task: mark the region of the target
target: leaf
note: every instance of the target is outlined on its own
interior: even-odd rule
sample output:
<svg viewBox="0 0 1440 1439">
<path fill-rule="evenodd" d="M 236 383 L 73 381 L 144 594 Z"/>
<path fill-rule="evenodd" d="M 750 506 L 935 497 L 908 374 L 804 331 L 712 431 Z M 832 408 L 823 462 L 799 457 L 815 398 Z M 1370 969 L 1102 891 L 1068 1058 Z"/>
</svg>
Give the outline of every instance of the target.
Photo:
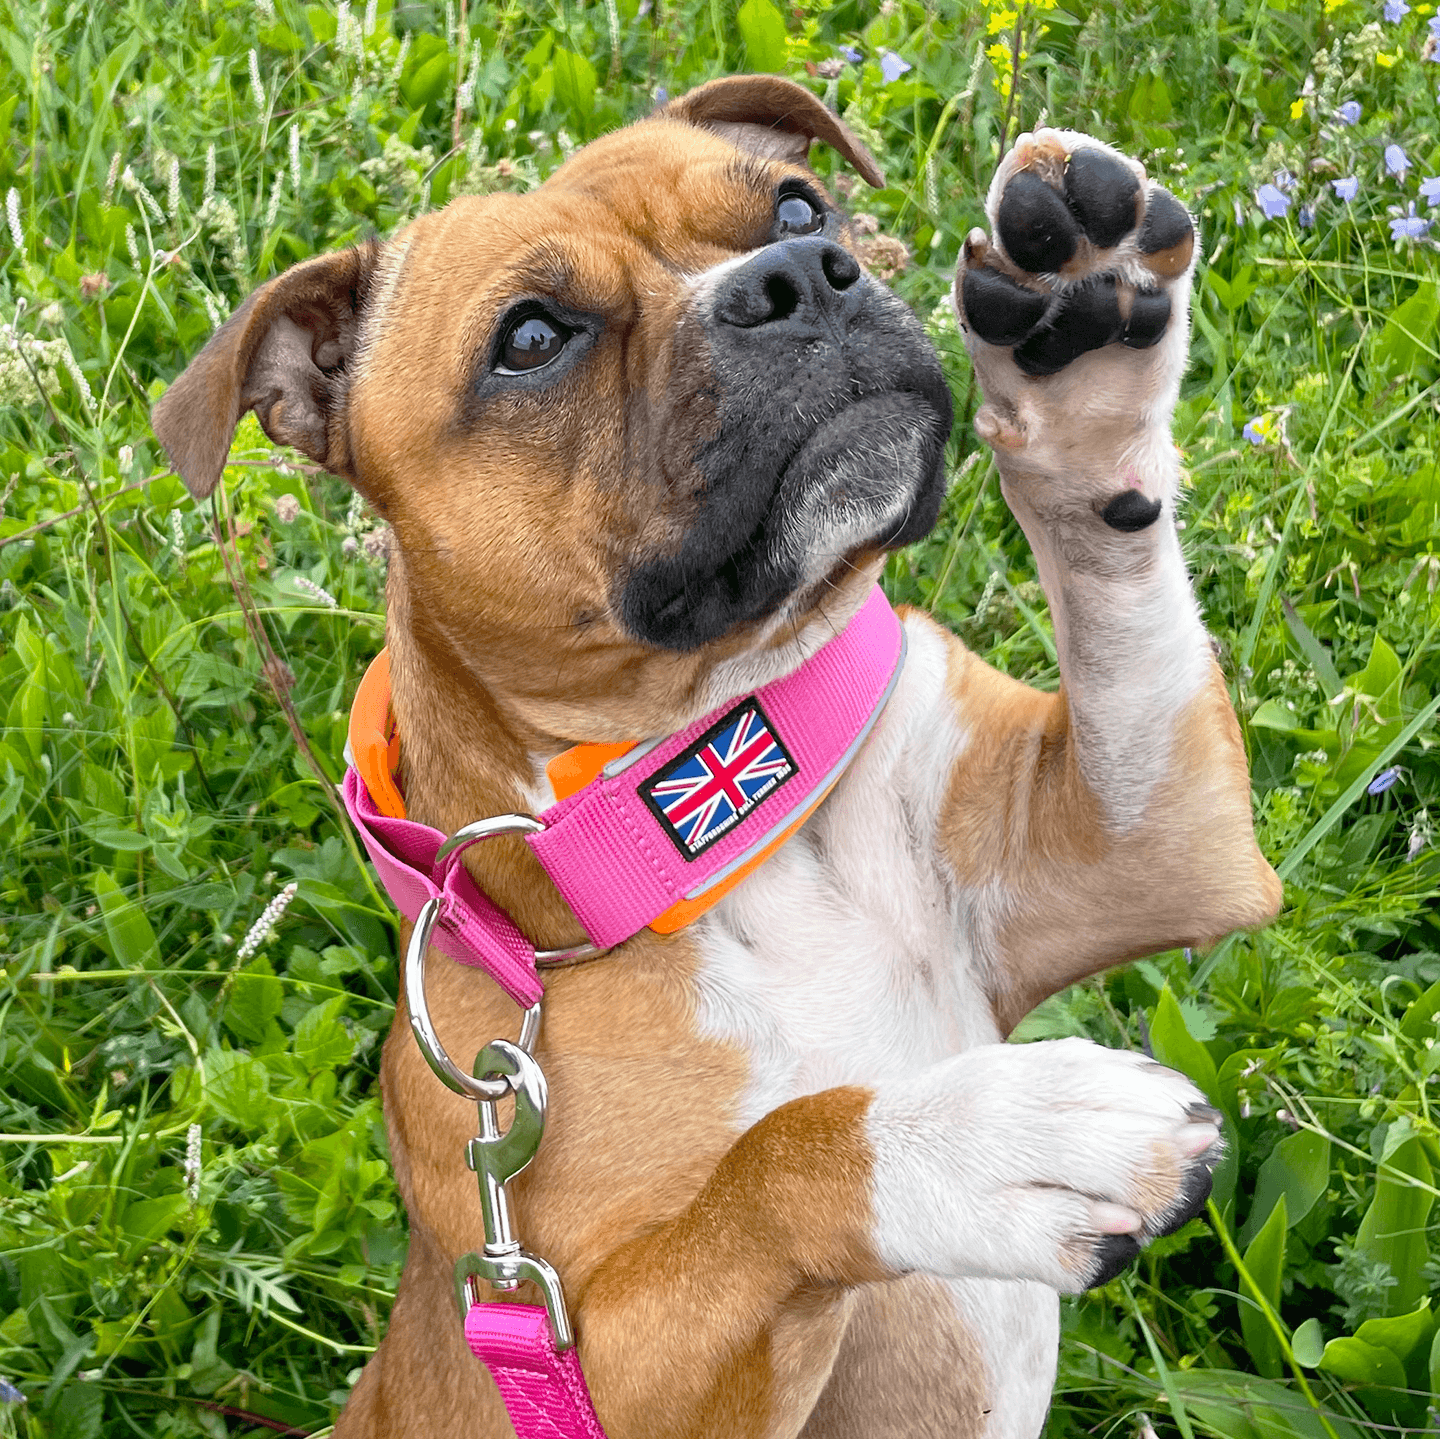
<svg viewBox="0 0 1440 1439">
<path fill-rule="evenodd" d="M 1341 1337 L 1327 1343 L 1318 1368 L 1349 1383 L 1397 1388 L 1405 1387 L 1405 1372 L 1399 1360 L 1388 1349 L 1366 1343 L 1354 1337 Z"/>
<path fill-rule="evenodd" d="M 346 1002 L 345 996 L 338 996 L 308 1011 L 294 1028 L 293 1051 L 308 1073 L 342 1064 L 348 1061 L 354 1049 L 354 1040 L 337 1020 Z"/>
<path fill-rule="evenodd" d="M 269 1074 L 263 1063 L 237 1051 L 213 1050 L 206 1057 L 207 1072 L 207 1094 L 216 1111 L 245 1131 L 264 1131 L 273 1120 L 269 1103 Z"/>
<path fill-rule="evenodd" d="M 1214 1104 L 1220 1104 L 1215 1064 L 1208 1051 L 1187 1029 L 1181 1008 L 1167 983 L 1161 993 L 1150 1025 L 1150 1037 L 1152 1052 L 1161 1063 L 1180 1071 L 1192 1079 Z"/>
<path fill-rule="evenodd" d="M 1324 1345 L 1323 1333 L 1319 1321 L 1312 1316 L 1301 1324 L 1294 1332 L 1291 1338 L 1292 1352 L 1297 1362 L 1306 1368 L 1315 1368 L 1319 1363 L 1323 1355 Z"/>
<path fill-rule="evenodd" d="M 1415 293 L 1393 311 L 1375 342 L 1371 361 L 1377 374 L 1382 377 L 1409 373 L 1425 353 L 1421 345 L 1433 346 L 1437 322 L 1440 318 L 1440 291 L 1433 280 L 1426 280 L 1420 284 Z"/>
<path fill-rule="evenodd" d="M 1239 1237 L 1242 1243 L 1250 1243 L 1267 1221 L 1276 1202 L 1284 1200 L 1290 1228 L 1304 1219 L 1325 1191 L 1329 1176 L 1331 1144 L 1327 1136 L 1303 1130 L 1283 1138 L 1260 1167 L 1250 1213 Z"/>
<path fill-rule="evenodd" d="M 1280 1194 L 1266 1222 L 1243 1256 L 1245 1268 L 1271 1308 L 1278 1316 L 1286 1246 L 1287 1215 L 1285 1196 Z M 1251 1358 L 1259 1372 L 1268 1378 L 1280 1378 L 1283 1371 L 1283 1355 L 1278 1339 L 1264 1314 L 1255 1303 L 1246 1286 L 1241 1285 L 1239 1310 L 1242 1332 Z"/>
<path fill-rule="evenodd" d="M 160 959 L 157 940 L 154 931 L 138 905 L 125 897 L 113 877 L 106 871 L 97 871 L 92 880 L 92 885 L 101 909 L 104 927 L 117 962 L 124 967 L 147 968 L 158 966 Z"/>
<path fill-rule="evenodd" d="M 747 68 L 755 72 L 780 73 L 787 67 L 788 39 L 784 18 L 771 0 L 745 0 L 736 16 L 745 49 Z"/>
<path fill-rule="evenodd" d="M 1386 1296 L 1389 1314 L 1403 1314 L 1413 1310 L 1425 1292 L 1423 1270 L 1429 1255 L 1425 1229 L 1434 1196 L 1427 1191 L 1432 1182 L 1432 1172 L 1419 1137 L 1412 1137 L 1401 1144 L 1377 1172 L 1376 1193 L 1360 1224 L 1355 1247 L 1368 1257 L 1389 1266 L 1399 1282 Z M 1426 1188 L 1410 1184 L 1413 1179 Z"/>
<path fill-rule="evenodd" d="M 280 1014 L 284 996 L 283 984 L 274 976 L 273 968 L 268 958 L 263 955 L 254 960 L 235 976 L 224 1014 L 224 1025 L 243 1040 L 258 1043 L 264 1040 L 268 1027 Z"/>
<path fill-rule="evenodd" d="M 1327 699 L 1332 699 L 1344 688 L 1329 652 L 1314 634 L 1298 613 L 1293 603 L 1287 597 L 1281 596 L 1281 604 L 1287 625 L 1303 654 L 1308 661 Z"/>
<path fill-rule="evenodd" d="M 68 1386 L 59 1396 L 52 1411 L 51 1439 L 99 1439 L 104 1412 L 105 1392 L 99 1385 L 91 1383 L 76 1383 Z"/>
<path fill-rule="evenodd" d="M 1252 727 L 1284 732 L 1294 731 L 1303 728 L 1302 722 L 1296 713 L 1278 701 L 1271 699 L 1263 702 L 1251 716 L 1249 722 Z"/>
<path fill-rule="evenodd" d="M 1395 651 L 1378 633 L 1372 641 L 1371 652 L 1364 670 L 1350 679 L 1353 688 L 1363 695 L 1377 699 L 1385 695 L 1401 676 L 1401 666 Z M 1394 717 L 1399 718 L 1397 706 Z"/>
<path fill-rule="evenodd" d="M 595 69 L 587 58 L 565 49 L 556 49 L 552 62 L 554 74 L 555 97 L 578 122 L 585 122 L 593 112 L 597 78 Z"/>
<path fill-rule="evenodd" d="M 1400 1022 L 1399 1030 L 1401 1035 L 1413 1042 L 1421 1043 L 1429 1036 L 1429 1032 L 1434 1026 L 1435 1015 L 1440 1011 L 1440 980 L 1437 980 L 1419 997 L 1410 1004 Z"/>
<path fill-rule="evenodd" d="M 1415 1311 L 1403 1315 L 1369 1320 L 1360 1325 L 1354 1337 L 1362 1342 L 1386 1349 L 1393 1353 L 1405 1368 L 1407 1386 L 1422 1390 L 1429 1384 L 1428 1361 L 1433 1337 L 1436 1331 L 1436 1314 L 1430 1309 L 1428 1297 Z"/>
</svg>

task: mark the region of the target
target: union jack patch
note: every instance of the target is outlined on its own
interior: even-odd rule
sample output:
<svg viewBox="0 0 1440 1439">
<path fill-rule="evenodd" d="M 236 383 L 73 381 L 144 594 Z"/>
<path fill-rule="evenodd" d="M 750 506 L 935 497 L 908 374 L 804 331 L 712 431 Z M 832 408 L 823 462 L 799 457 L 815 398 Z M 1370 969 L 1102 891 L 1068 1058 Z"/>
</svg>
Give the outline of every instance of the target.
<svg viewBox="0 0 1440 1439">
<path fill-rule="evenodd" d="M 779 739 L 756 699 L 752 697 L 738 704 L 689 747 L 639 788 L 641 794 L 686 861 L 691 860 L 733 828 L 797 772 L 796 764 Z"/>
</svg>

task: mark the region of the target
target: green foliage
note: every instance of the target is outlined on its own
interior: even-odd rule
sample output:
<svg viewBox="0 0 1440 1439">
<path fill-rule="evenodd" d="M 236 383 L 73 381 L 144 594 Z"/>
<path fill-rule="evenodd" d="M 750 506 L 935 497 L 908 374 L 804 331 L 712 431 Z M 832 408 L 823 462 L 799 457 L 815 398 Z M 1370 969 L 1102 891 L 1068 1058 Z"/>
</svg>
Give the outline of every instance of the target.
<svg viewBox="0 0 1440 1439">
<path fill-rule="evenodd" d="M 1017 678 L 1054 684 L 1054 650 L 1031 557 L 968 430 L 977 396 L 943 295 L 1003 140 L 1046 116 L 1126 146 L 1200 215 L 1204 254 L 1176 432 L 1192 472 L 1182 535 L 1252 759 L 1260 844 L 1288 881 L 1281 921 L 1201 955 L 1156 955 L 1046 1003 L 1021 1037 L 1080 1033 L 1153 1052 L 1194 1076 L 1222 1115 L 1228 1147 L 1214 1216 L 1148 1248 L 1132 1278 L 1064 1305 L 1062 1366 L 1048 1433 L 1058 1438 L 1136 1426 L 1249 1439 L 1351 1439 L 1379 1425 L 1433 1429 L 1440 1371 L 1433 1303 L 1440 943 L 1435 706 L 1440 702 L 1440 455 L 1435 245 L 1389 236 L 1440 161 L 1429 9 L 1388 22 L 1357 1 L 1159 0 L 1146 10 L 1089 0 L 1020 13 L 971 0 L 775 4 L 765 0 L 468 7 L 466 35 L 439 3 L 355 7 L 277 0 L 83 7 L 17 0 L 0 17 L 0 185 L 8 200 L 0 272 L 0 807 L 0 1066 L 0 1367 L 28 1397 L 0 1410 L 0 1435 L 199 1435 L 329 1424 L 382 1329 L 405 1248 L 374 1081 L 379 1042 L 394 1009 L 394 921 L 334 807 L 349 698 L 380 638 L 385 532 L 341 484 L 275 452 L 247 420 L 215 506 L 191 503 L 148 434 L 147 406 L 244 294 L 278 269 L 469 193 L 531 189 L 577 144 L 720 72 L 750 66 L 809 82 L 875 148 L 889 187 L 848 199 L 911 249 L 897 283 L 946 357 L 958 404 L 953 484 L 935 534 L 889 564 L 886 584 Z M 1259 184 L 1288 185 L 1289 214 L 1267 221 L 1254 202 Z M 848 188 L 833 156 L 816 147 L 821 179 Z M 1403 179 L 1384 166 L 1390 143 L 1412 162 Z M 1280 1336 L 1234 1265 L 1237 1259 L 1264 1296 Z M 887 50 L 911 67 L 887 82 Z"/>
</svg>

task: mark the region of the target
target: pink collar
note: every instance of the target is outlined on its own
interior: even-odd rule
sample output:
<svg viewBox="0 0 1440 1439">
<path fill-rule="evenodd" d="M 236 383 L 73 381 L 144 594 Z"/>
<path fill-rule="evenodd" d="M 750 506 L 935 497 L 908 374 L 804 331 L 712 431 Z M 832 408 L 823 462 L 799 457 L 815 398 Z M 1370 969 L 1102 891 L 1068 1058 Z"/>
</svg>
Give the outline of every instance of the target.
<svg viewBox="0 0 1440 1439">
<path fill-rule="evenodd" d="M 904 660 L 905 642 L 898 618 L 877 586 L 844 630 L 787 675 L 721 706 L 673 735 L 629 750 L 603 767 L 598 776 L 539 815 L 499 817 L 470 825 L 449 840 L 440 831 L 382 811 L 355 765 L 347 768 L 343 788 L 346 806 L 394 904 L 412 922 L 429 899 L 441 901 L 430 942 L 454 959 L 485 970 L 521 1006 L 537 1004 L 543 990 L 539 966 L 578 956 L 576 951 L 539 953 L 504 912 L 478 890 L 458 858 L 462 845 L 493 834 L 519 832 L 578 918 L 595 952 L 613 948 L 646 927 L 668 934 L 695 919 L 795 832 L 843 774 L 889 699 Z"/>
</svg>

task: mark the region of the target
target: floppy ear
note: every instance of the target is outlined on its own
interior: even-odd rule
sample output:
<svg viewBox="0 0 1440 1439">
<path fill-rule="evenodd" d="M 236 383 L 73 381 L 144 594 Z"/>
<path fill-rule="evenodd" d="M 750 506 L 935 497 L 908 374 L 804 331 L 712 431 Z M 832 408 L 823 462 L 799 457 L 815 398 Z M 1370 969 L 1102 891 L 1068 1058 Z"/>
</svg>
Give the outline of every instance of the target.
<svg viewBox="0 0 1440 1439">
<path fill-rule="evenodd" d="M 176 471 L 196 498 L 208 497 L 218 485 L 237 423 L 246 411 L 253 409 L 267 435 L 277 443 L 292 446 L 333 472 L 349 478 L 350 455 L 344 413 L 352 363 L 358 345 L 367 295 L 380 248 L 373 243 L 303 262 L 253 292 L 215 334 L 155 405 L 150 420 Z"/>
<path fill-rule="evenodd" d="M 884 176 L 872 156 L 853 132 L 810 91 L 794 81 L 771 75 L 744 75 L 721 78 L 707 83 L 670 102 L 657 112 L 660 117 L 684 120 L 716 132 L 741 149 L 790 163 L 805 164 L 811 140 L 820 139 L 844 157 L 872 187 L 884 187 Z"/>
</svg>

